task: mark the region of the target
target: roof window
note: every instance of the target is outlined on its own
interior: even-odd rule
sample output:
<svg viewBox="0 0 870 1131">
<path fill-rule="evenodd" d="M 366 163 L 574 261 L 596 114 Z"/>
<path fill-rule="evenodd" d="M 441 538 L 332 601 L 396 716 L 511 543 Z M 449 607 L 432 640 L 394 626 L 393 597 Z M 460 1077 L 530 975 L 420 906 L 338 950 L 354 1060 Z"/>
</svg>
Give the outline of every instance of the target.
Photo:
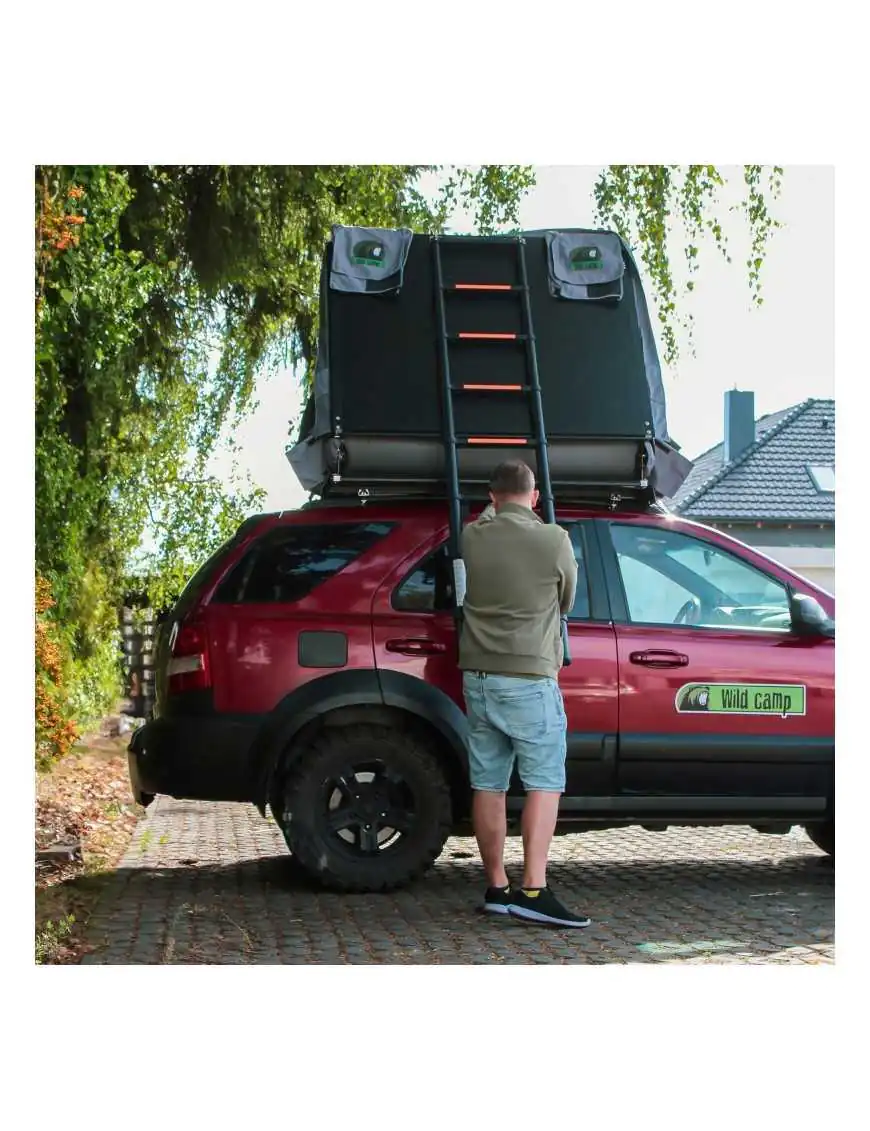
<svg viewBox="0 0 870 1131">
<path fill-rule="evenodd" d="M 807 465 L 807 469 L 817 491 L 821 493 L 835 493 L 835 469 L 833 466 L 817 465 Z"/>
</svg>

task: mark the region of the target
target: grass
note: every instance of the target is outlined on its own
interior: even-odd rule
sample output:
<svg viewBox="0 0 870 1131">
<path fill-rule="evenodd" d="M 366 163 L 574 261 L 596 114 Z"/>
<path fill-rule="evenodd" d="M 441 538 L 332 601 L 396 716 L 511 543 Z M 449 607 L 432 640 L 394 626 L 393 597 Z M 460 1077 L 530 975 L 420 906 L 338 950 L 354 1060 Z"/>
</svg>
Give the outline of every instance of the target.
<svg viewBox="0 0 870 1131">
<path fill-rule="evenodd" d="M 76 919 L 74 914 L 68 913 L 55 922 L 49 919 L 36 932 L 36 964 L 52 964 L 64 950 L 66 942 L 72 934 Z"/>
</svg>

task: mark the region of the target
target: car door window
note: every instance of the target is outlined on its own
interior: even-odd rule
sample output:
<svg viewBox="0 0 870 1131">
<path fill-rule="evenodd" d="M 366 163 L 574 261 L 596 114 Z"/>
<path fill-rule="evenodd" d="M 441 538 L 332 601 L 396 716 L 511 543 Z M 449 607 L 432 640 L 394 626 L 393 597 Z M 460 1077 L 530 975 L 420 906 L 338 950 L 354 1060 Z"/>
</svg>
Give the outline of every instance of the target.
<svg viewBox="0 0 870 1131">
<path fill-rule="evenodd" d="M 790 628 L 788 593 L 785 586 L 732 554 L 708 542 L 679 532 L 643 525 L 611 524 L 611 535 L 618 562 L 630 620 L 638 624 L 683 625 L 720 629 L 784 631 Z"/>
<path fill-rule="evenodd" d="M 392 596 L 392 605 L 395 610 L 413 612 L 450 612 L 453 606 L 453 588 L 447 543 L 443 543 L 434 551 L 426 555 L 413 569 L 396 588 Z"/>
<path fill-rule="evenodd" d="M 569 534 L 578 568 L 577 587 L 573 606 L 567 618 L 572 621 L 590 619 L 590 604 L 588 574 L 586 566 L 586 554 L 583 529 L 579 523 L 560 523 Z"/>
<path fill-rule="evenodd" d="M 424 557 L 395 589 L 392 598 L 392 608 L 401 611 L 424 612 L 450 612 L 453 607 L 453 587 L 447 543 L 443 543 L 434 551 Z M 578 579 L 575 600 L 569 616 L 570 620 L 588 620 L 590 616 L 590 605 L 583 532 L 578 523 L 561 524 L 569 534 L 578 565 Z"/>
</svg>

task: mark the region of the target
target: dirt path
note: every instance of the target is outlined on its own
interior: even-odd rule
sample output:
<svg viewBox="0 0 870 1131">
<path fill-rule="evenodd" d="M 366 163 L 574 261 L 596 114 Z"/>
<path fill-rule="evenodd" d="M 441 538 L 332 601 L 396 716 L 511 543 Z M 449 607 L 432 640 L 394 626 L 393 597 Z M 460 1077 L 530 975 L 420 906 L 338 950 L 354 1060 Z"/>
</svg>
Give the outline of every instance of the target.
<svg viewBox="0 0 870 1131">
<path fill-rule="evenodd" d="M 79 962 L 87 947 L 85 939 L 88 920 L 108 880 L 112 878 L 144 811 L 132 801 L 127 770 L 126 748 L 129 737 L 102 734 L 86 737 L 51 772 L 37 776 L 35 827 L 36 853 L 36 962 L 60 965 Z M 70 852 L 65 859 L 61 852 L 68 846 Z"/>
</svg>

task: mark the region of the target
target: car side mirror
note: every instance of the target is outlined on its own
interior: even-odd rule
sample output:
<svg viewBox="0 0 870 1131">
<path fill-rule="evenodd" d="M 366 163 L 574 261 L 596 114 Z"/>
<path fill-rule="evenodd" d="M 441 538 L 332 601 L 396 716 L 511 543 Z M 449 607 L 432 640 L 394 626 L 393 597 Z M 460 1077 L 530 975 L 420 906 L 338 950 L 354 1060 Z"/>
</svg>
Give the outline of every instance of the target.
<svg viewBox="0 0 870 1131">
<path fill-rule="evenodd" d="M 792 631 L 801 636 L 831 637 L 835 635 L 834 621 L 829 617 L 819 602 L 809 595 L 791 592 L 789 602 Z"/>
</svg>

